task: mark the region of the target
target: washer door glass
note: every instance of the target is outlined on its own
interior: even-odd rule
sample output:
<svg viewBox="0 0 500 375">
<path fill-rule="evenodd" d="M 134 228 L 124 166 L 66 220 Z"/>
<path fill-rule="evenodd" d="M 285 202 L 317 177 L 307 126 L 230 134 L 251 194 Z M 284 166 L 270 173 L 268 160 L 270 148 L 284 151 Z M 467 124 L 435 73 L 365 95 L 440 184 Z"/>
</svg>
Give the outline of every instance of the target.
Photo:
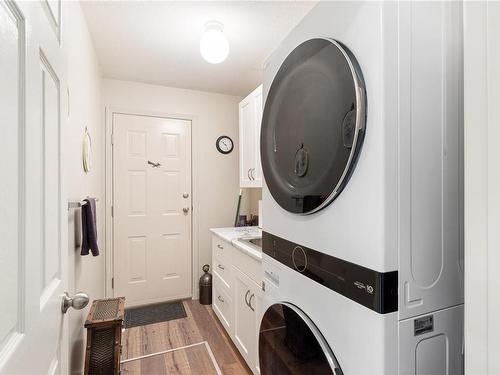
<svg viewBox="0 0 500 375">
<path fill-rule="evenodd" d="M 259 358 L 261 375 L 269 375 L 276 374 L 285 375 L 289 374 L 342 375 L 342 371 L 336 359 L 329 346 L 315 325 L 303 312 L 293 305 L 286 303 L 272 305 L 264 314 L 261 324 L 259 338 Z"/>
<path fill-rule="evenodd" d="M 353 170 L 363 140 L 366 117 L 366 104 L 364 84 L 361 73 L 353 55 L 343 46 L 332 39 L 310 39 L 296 47 L 285 60 L 275 77 L 268 94 L 263 115 L 261 131 L 261 160 L 266 183 L 272 195 L 279 205 L 290 212 L 304 214 L 316 212 L 326 206 L 341 192 Z"/>
</svg>

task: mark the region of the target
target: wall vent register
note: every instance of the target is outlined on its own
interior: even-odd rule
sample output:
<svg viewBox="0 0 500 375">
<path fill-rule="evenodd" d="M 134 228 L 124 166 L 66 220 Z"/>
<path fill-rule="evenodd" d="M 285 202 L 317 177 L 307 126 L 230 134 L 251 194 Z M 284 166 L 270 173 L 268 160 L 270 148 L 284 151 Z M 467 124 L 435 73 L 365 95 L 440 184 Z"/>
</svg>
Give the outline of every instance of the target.
<svg viewBox="0 0 500 375">
<path fill-rule="evenodd" d="M 338 42 L 330 39 L 315 38 L 302 43 L 291 52 L 282 64 L 271 85 L 264 109 L 261 132 L 261 153 L 262 167 L 267 185 L 273 197 L 279 205 L 289 212 L 300 214 L 309 214 L 321 210 L 335 199 L 345 186 L 355 166 L 363 142 L 366 119 L 366 93 L 361 72 L 355 58 L 347 48 Z"/>
</svg>

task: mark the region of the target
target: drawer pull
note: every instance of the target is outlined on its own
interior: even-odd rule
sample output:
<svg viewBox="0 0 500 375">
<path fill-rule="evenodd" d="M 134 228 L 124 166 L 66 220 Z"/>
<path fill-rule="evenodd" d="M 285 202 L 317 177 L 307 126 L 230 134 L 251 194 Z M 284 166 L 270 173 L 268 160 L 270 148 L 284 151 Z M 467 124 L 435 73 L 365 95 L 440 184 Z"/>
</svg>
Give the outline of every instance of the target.
<svg viewBox="0 0 500 375">
<path fill-rule="evenodd" d="M 219 295 L 218 298 L 219 301 L 223 303 L 225 302 L 223 298 Z"/>
<path fill-rule="evenodd" d="M 224 247 L 219 244 L 216 246 L 220 249 L 223 249 Z"/>
<path fill-rule="evenodd" d="M 251 303 L 252 302 L 252 298 L 256 295 L 252 294 L 249 299 L 248 305 L 251 310 L 254 311 L 255 311 L 255 310 Z"/>
<path fill-rule="evenodd" d="M 218 268 L 222 270 L 223 270 L 226 268 L 220 264 L 218 264 Z"/>
</svg>

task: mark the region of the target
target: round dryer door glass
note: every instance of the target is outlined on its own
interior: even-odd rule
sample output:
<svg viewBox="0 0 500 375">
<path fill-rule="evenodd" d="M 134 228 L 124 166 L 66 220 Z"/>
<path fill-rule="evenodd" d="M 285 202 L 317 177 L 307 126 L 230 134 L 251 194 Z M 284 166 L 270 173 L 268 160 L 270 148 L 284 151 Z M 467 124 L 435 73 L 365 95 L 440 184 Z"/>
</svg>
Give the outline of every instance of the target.
<svg viewBox="0 0 500 375">
<path fill-rule="evenodd" d="M 312 321 L 300 310 L 292 304 L 283 303 L 272 305 L 264 314 L 261 324 L 259 338 L 259 362 L 261 375 L 271 375 L 275 374 L 286 375 L 298 374 L 337 375 L 343 375 L 342 371 L 328 344 Z"/>
<path fill-rule="evenodd" d="M 354 57 L 347 48 L 334 40 L 317 38 L 309 40 L 296 47 L 284 61 L 274 79 L 268 94 L 263 115 L 261 133 L 261 160 L 266 183 L 273 197 L 281 207 L 293 213 L 306 214 L 318 211 L 335 199 L 345 186 L 354 168 L 363 140 L 366 118 L 366 97 L 362 75 Z"/>
</svg>

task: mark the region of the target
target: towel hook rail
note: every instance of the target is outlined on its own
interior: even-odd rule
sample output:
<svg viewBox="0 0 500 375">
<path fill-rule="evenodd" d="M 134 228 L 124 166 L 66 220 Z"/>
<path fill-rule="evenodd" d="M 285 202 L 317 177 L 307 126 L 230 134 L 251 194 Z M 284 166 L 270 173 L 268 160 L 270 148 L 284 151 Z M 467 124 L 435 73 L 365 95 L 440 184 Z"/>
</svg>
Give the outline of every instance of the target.
<svg viewBox="0 0 500 375">
<path fill-rule="evenodd" d="M 82 200 L 78 201 L 68 201 L 68 211 L 71 209 L 81 208 L 83 206 L 87 204 L 87 202 L 86 202 Z M 94 198 L 96 202 L 99 201 L 99 198 Z"/>
</svg>

